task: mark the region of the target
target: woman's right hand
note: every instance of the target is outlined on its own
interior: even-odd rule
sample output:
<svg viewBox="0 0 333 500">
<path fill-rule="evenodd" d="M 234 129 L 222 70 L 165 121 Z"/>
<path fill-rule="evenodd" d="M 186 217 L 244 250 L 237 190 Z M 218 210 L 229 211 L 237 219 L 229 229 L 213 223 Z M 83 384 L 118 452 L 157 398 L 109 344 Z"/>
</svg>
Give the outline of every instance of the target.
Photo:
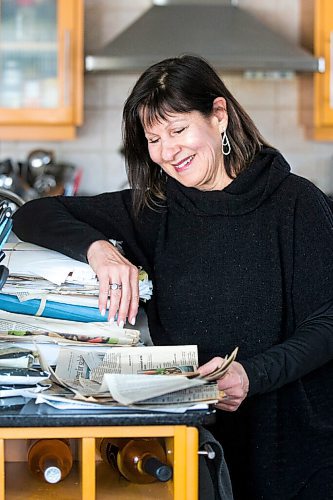
<svg viewBox="0 0 333 500">
<path fill-rule="evenodd" d="M 117 322 L 120 327 L 123 327 L 127 318 L 133 326 L 135 323 L 139 302 L 139 290 L 138 271 L 137 267 L 132 264 L 108 241 L 98 240 L 91 244 L 88 249 L 87 256 L 88 262 L 96 274 L 99 281 L 99 309 L 103 317 L 106 312 L 109 293 L 110 295 L 110 303 L 108 319 L 112 323 L 116 314 L 118 311 L 118 318 Z M 121 286 L 115 290 L 110 288 L 113 283 Z"/>
</svg>

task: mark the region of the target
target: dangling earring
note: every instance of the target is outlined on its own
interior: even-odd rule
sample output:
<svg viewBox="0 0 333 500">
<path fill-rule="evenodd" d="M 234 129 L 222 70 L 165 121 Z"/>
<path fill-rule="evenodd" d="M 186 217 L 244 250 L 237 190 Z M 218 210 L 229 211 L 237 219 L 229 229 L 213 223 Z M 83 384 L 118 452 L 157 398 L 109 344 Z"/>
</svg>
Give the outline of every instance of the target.
<svg viewBox="0 0 333 500">
<path fill-rule="evenodd" d="M 226 133 L 226 130 L 224 130 L 222 136 L 222 152 L 225 156 L 229 155 L 231 151 L 231 147 L 229 139 Z"/>
</svg>

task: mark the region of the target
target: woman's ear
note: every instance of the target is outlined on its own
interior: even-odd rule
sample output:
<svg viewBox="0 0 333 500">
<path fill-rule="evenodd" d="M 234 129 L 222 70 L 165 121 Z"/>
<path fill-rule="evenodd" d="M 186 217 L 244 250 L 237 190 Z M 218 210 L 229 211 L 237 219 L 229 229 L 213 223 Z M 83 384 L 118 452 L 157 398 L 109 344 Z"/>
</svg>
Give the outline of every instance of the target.
<svg viewBox="0 0 333 500">
<path fill-rule="evenodd" d="M 219 126 L 220 130 L 221 133 L 225 131 L 227 127 L 228 123 L 228 116 L 226 104 L 226 100 L 222 97 L 218 97 L 214 99 L 213 104 L 213 112 L 214 116 L 216 116 L 219 122 Z"/>
</svg>

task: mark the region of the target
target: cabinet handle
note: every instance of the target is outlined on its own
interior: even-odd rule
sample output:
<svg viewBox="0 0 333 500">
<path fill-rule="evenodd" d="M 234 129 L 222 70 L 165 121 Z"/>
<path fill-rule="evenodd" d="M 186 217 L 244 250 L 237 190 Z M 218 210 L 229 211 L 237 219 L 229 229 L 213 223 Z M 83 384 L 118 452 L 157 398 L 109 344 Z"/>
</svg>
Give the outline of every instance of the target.
<svg viewBox="0 0 333 500">
<path fill-rule="evenodd" d="M 210 444 L 206 444 L 202 446 L 204 449 L 198 451 L 198 455 L 202 455 L 207 456 L 207 458 L 211 460 L 215 458 L 215 452 Z"/>
<path fill-rule="evenodd" d="M 65 30 L 64 35 L 64 105 L 69 106 L 71 102 L 70 98 L 71 88 L 72 87 L 71 82 L 71 63 L 70 65 L 71 59 L 71 34 L 70 30 Z"/>
<path fill-rule="evenodd" d="M 329 88 L 330 98 L 330 106 L 333 110 L 333 31 L 331 31 L 330 34 L 330 77 L 329 82 L 330 90 Z"/>
</svg>

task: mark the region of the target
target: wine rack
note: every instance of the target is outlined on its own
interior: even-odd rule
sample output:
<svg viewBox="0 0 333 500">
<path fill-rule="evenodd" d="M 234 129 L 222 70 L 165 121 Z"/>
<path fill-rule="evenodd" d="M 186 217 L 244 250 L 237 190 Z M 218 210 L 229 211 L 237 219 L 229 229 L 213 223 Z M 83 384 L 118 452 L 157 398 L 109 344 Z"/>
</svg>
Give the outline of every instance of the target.
<svg viewBox="0 0 333 500">
<path fill-rule="evenodd" d="M 164 425 L 148 426 L 135 426 L 66 427 L 12 427 L 0 428 L 0 500 L 16 500 L 20 498 L 29 498 L 29 500 L 48 500 L 52 499 L 71 500 L 104 500 L 113 498 L 121 500 L 141 499 L 178 500 L 198 500 L 198 430 L 194 427 L 190 427 L 183 425 Z M 168 462 L 173 468 L 173 478 L 166 483 L 134 484 L 121 477 L 106 464 L 102 462 L 96 449 L 96 438 L 107 437 L 120 438 L 155 437 L 164 438 Z M 24 445 L 29 439 L 64 438 L 70 439 L 77 451 L 73 468 L 69 475 L 62 481 L 56 484 L 44 483 L 31 475 L 25 461 L 12 461 L 11 449 L 18 445 Z"/>
</svg>

